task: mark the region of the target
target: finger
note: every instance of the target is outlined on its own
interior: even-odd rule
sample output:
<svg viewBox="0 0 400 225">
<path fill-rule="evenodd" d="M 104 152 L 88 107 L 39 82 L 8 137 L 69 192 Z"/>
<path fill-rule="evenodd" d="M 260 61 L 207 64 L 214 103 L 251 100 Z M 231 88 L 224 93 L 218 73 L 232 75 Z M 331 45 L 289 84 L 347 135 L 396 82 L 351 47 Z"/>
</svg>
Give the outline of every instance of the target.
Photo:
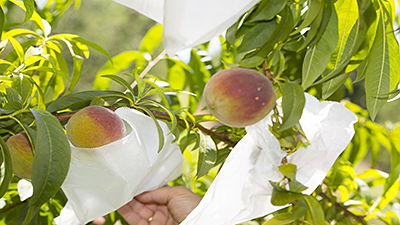
<svg viewBox="0 0 400 225">
<path fill-rule="evenodd" d="M 148 220 L 143 218 L 133 210 L 131 206 L 127 204 L 128 205 L 125 205 L 119 209 L 118 210 L 119 213 L 125 220 L 127 222 L 130 224 L 141 225 L 149 225 Z"/>
<path fill-rule="evenodd" d="M 165 187 L 162 187 L 153 191 L 143 193 L 135 198 L 143 203 L 155 203 L 164 205 L 167 204 L 170 198 L 170 194 L 171 190 L 172 187 L 168 186 L 163 186 Z"/>
<path fill-rule="evenodd" d="M 165 215 L 161 210 L 157 210 L 153 216 L 152 215 L 152 220 L 150 221 L 150 225 L 166 225 L 167 223 L 168 215 Z"/>
<path fill-rule="evenodd" d="M 147 219 L 151 217 L 154 213 L 154 211 L 149 208 L 139 201 L 135 199 L 134 199 L 127 204 L 131 207 L 131 209 L 134 211 L 140 216 L 144 219 Z"/>
</svg>

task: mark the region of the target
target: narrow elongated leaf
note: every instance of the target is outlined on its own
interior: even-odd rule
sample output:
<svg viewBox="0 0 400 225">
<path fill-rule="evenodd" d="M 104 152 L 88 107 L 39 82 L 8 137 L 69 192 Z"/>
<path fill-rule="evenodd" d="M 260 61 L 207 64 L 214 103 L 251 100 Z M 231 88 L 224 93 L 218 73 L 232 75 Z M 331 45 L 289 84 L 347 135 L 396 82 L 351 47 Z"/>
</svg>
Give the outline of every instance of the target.
<svg viewBox="0 0 400 225">
<path fill-rule="evenodd" d="M 73 62 L 74 62 L 73 66 L 73 70 L 72 74 L 71 81 L 67 90 L 66 94 L 70 93 L 75 87 L 78 82 L 81 75 L 82 70 L 83 66 L 83 58 L 80 58 L 74 57 Z"/>
<path fill-rule="evenodd" d="M 313 225 L 320 225 L 325 224 L 325 219 L 324 212 L 321 206 L 317 200 L 312 196 L 305 195 L 304 198 L 307 204 L 310 214 L 311 214 L 312 222 Z"/>
<path fill-rule="evenodd" d="M 365 84 L 366 96 L 367 108 L 369 113 L 372 120 L 374 120 L 380 108 L 386 103 L 387 97 L 380 97 L 389 92 L 390 90 L 390 67 L 389 58 L 388 43 L 386 34 L 388 32 L 386 28 L 383 9 L 381 7 L 378 14 L 378 24 L 376 36 L 370 52 L 365 70 Z"/>
<path fill-rule="evenodd" d="M 12 38 L 8 38 L 8 39 L 11 43 L 12 44 L 17 55 L 19 60 L 21 63 L 24 62 L 24 51 L 22 46 L 21 45 L 16 39 Z"/>
<path fill-rule="evenodd" d="M 1 170 L 0 173 L 0 182 L 1 180 L 0 187 L 0 198 L 3 197 L 3 196 L 7 191 L 12 178 L 12 165 L 11 156 L 8 147 L 4 141 L 2 137 L 0 137 L 0 144 L 1 150 L 0 154 L 2 159 L 0 162 L 0 167 L 3 163 L 4 165 L 4 174 L 1 174 Z"/>
<path fill-rule="evenodd" d="M 258 23 L 245 34 L 242 42 L 237 49 L 239 53 L 240 52 L 247 52 L 254 49 L 262 47 L 266 42 L 269 38 L 273 32 L 277 24 L 276 20 L 271 20 L 273 21 L 266 22 L 262 22 Z"/>
<path fill-rule="evenodd" d="M 3 28 L 5 21 L 5 17 L 4 12 L 1 6 L 0 7 L 0 38 L 2 35 Z"/>
<path fill-rule="evenodd" d="M 126 89 L 130 91 L 128 92 L 133 102 L 135 99 L 133 92 L 134 94 L 134 92 L 131 86 L 127 81 L 120 77 L 115 75 L 101 75 L 104 77 L 110 78 L 112 80 L 118 83 L 124 87 Z"/>
<path fill-rule="evenodd" d="M 99 52 L 103 54 L 108 58 L 111 60 L 111 56 L 109 54 L 104 48 L 97 44 L 93 42 L 87 40 L 79 36 L 71 34 L 62 34 L 62 36 L 66 38 L 68 40 L 78 42 L 88 46 Z"/>
<path fill-rule="evenodd" d="M 145 60 L 142 54 L 142 53 L 135 51 L 127 51 L 119 54 L 113 57 L 111 61 L 107 62 L 99 71 L 96 76 L 94 83 L 94 89 L 101 90 L 107 90 L 110 88 L 109 79 L 102 77 L 102 75 L 112 74 L 116 74 L 121 71 L 128 68 L 134 61 L 143 61 Z"/>
<path fill-rule="evenodd" d="M 338 63 L 336 63 L 337 59 L 336 49 L 335 51 L 332 55 L 331 61 L 329 65 L 328 64 L 328 69 L 324 72 L 324 76 L 313 84 L 315 85 L 320 84 L 330 80 L 337 76 L 348 66 L 353 53 L 356 50 L 357 42 L 360 32 L 359 33 L 360 27 L 360 23 L 358 19 L 356 23 L 353 27 L 348 37 L 347 36 L 347 41 L 343 51 L 342 55 L 341 55 Z M 357 73 L 362 73 L 363 68 L 360 64 L 358 71 L 357 69 Z M 350 68 L 347 73 L 354 71 Z"/>
<path fill-rule="evenodd" d="M 280 15 L 282 19 L 279 22 L 268 39 L 265 39 L 264 43 L 260 50 L 260 53 L 257 54 L 263 58 L 264 58 L 268 55 L 273 48 L 275 44 L 283 40 L 286 40 L 293 28 L 295 24 L 294 23 L 294 19 L 292 15 L 292 13 L 289 6 L 287 6 L 281 11 Z"/>
<path fill-rule="evenodd" d="M 278 131 L 283 131 L 297 124 L 302 114 L 305 102 L 305 98 L 304 93 L 302 88 L 299 84 L 287 82 L 287 83 L 281 86 L 281 90 L 283 95 L 282 99 L 283 119 L 282 124 Z"/>
<path fill-rule="evenodd" d="M 35 5 L 34 0 L 23 0 L 23 1 L 25 8 L 26 12 L 24 22 L 25 23 L 31 18 L 35 9 Z"/>
<path fill-rule="evenodd" d="M 261 225 L 282 225 L 291 224 L 297 220 L 294 218 L 292 218 L 292 214 L 290 213 L 281 213 Z"/>
<path fill-rule="evenodd" d="M 62 126 L 56 118 L 48 112 L 40 109 L 35 110 L 33 108 L 31 111 L 36 120 L 37 128 L 37 133 L 35 142 L 34 157 L 32 168 L 32 184 L 34 189 L 32 197 L 30 201 L 30 206 L 37 207 L 45 203 L 58 192 L 67 174 L 69 168 L 71 156 L 69 143 Z"/>
<path fill-rule="evenodd" d="M 67 95 L 61 97 L 52 102 L 50 102 L 47 106 L 47 111 L 50 112 L 55 112 L 59 110 L 65 109 L 72 105 L 83 101 L 87 101 L 92 99 L 95 97 L 97 97 L 110 96 L 123 94 L 121 92 L 113 91 L 103 91 L 89 90 L 91 91 L 86 91 L 74 93 Z"/>
<path fill-rule="evenodd" d="M 254 13 L 254 16 L 248 20 L 251 22 L 262 21 L 266 21 L 270 20 L 274 17 L 284 8 L 288 1 L 286 0 L 268 0 L 266 1 L 262 1 L 260 5 Z"/>
<path fill-rule="evenodd" d="M 307 51 L 303 64 L 302 85 L 305 90 L 312 85 L 316 79 L 320 76 L 327 66 L 330 60 L 332 52 L 334 51 L 337 45 L 338 39 L 338 20 L 335 9 L 332 11 L 327 27 L 321 37 L 317 44 Z"/>
<path fill-rule="evenodd" d="M 332 79 L 322 84 L 322 97 L 323 99 L 327 99 L 329 97 L 344 84 L 349 75 L 349 73 L 344 73 L 340 75 L 339 75 Z"/>
<path fill-rule="evenodd" d="M 384 187 L 384 191 L 382 195 L 385 195 L 389 190 L 395 183 L 400 177 L 400 149 L 399 149 L 395 146 L 393 146 L 393 148 L 391 152 L 391 170 L 389 174 L 389 177 L 386 179 Z"/>
<path fill-rule="evenodd" d="M 153 51 L 158 47 L 161 42 L 162 38 L 162 30 L 163 26 L 160 24 L 153 26 L 146 34 L 144 38 L 142 40 L 140 46 L 140 52 L 146 52 L 150 54 L 153 54 Z"/>
<path fill-rule="evenodd" d="M 197 168 L 197 172 L 196 176 L 199 178 L 203 176 L 208 173 L 208 172 L 215 164 L 217 160 L 217 148 L 215 144 L 215 143 L 210 136 L 206 135 L 200 131 L 200 136 L 199 155 Z"/>
<path fill-rule="evenodd" d="M 308 3 L 308 10 L 307 10 L 305 18 L 300 26 L 297 28 L 296 33 L 299 32 L 310 25 L 317 17 L 321 12 L 323 8 L 324 2 L 323 0 L 309 0 Z"/>
</svg>

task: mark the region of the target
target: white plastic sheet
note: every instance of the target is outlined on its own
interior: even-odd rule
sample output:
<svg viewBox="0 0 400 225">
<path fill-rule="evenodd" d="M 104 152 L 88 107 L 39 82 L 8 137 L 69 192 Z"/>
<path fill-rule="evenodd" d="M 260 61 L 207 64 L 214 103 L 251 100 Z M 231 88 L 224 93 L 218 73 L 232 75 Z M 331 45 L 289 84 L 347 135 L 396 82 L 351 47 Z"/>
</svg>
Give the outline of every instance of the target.
<svg viewBox="0 0 400 225">
<path fill-rule="evenodd" d="M 165 47 L 169 55 L 172 55 L 183 49 L 190 48 L 210 40 L 214 37 L 222 33 L 237 20 L 243 14 L 256 4 L 260 0 L 170 0 L 114 0 L 114 1 L 131 8 L 158 22 L 163 24 L 164 28 L 163 33 L 163 39 Z"/>
<path fill-rule="evenodd" d="M 156 127 L 152 119 L 135 110 L 127 108 L 120 108 L 115 111 L 132 129 L 129 134 L 122 139 L 104 146 L 94 149 L 89 149 L 72 147 L 72 157 L 69 172 L 62 186 L 62 188 L 68 199 L 67 205 L 62 210 L 60 216 L 55 219 L 56 224 L 61 225 L 77 225 L 84 224 L 96 218 L 107 214 L 118 209 L 131 200 L 135 196 L 145 191 L 154 189 L 164 185 L 178 177 L 182 171 L 182 155 L 178 146 L 172 142 L 174 138 L 169 132 L 167 125 L 161 121 L 160 124 L 164 132 L 165 140 L 165 144 L 160 153 L 157 152 L 158 148 L 158 139 Z"/>
<path fill-rule="evenodd" d="M 279 142 L 270 132 L 267 125 L 270 121 L 270 115 L 263 120 L 246 128 L 247 134 L 234 148 L 201 202 L 180 225 L 232 225 L 243 222 L 272 213 L 280 208 L 272 205 L 270 201 L 272 193 L 272 187 L 268 181 L 278 181 L 283 177 L 277 168 L 285 154 L 280 148 Z M 296 178 L 309 188 L 302 193 L 311 194 L 321 183 L 338 156 L 345 148 L 351 140 L 354 134 L 353 124 L 357 121 L 356 115 L 338 102 L 320 102 L 311 95 L 306 94 L 306 103 L 300 123 L 311 144 L 305 148 L 301 148 L 288 158 L 289 162 L 297 165 L 298 169 Z"/>
</svg>

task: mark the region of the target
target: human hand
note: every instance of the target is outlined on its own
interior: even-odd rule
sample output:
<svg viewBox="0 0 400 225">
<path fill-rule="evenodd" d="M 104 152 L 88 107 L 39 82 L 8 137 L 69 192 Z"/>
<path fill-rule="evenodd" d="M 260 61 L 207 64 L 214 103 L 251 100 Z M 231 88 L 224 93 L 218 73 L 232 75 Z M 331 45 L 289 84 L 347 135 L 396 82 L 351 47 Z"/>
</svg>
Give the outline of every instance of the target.
<svg viewBox="0 0 400 225">
<path fill-rule="evenodd" d="M 165 186 L 155 190 L 143 193 L 137 196 L 131 201 L 119 209 L 118 211 L 127 222 L 132 225 L 177 225 L 184 220 L 189 213 L 197 206 L 201 199 L 201 197 L 193 193 L 184 187 L 180 186 L 175 187 Z"/>
</svg>

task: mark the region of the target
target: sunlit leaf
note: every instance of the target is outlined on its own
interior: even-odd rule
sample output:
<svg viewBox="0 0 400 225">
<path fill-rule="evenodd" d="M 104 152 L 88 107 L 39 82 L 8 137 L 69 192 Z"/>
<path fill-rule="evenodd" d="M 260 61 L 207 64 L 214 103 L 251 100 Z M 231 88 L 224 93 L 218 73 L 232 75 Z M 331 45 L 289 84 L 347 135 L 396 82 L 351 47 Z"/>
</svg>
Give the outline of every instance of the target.
<svg viewBox="0 0 400 225">
<path fill-rule="evenodd" d="M 199 178 L 203 176 L 208 173 L 208 172 L 215 164 L 217 160 L 217 148 L 215 144 L 215 143 L 210 136 L 206 135 L 200 131 L 200 138 L 199 153 L 199 157 L 197 167 L 197 172 L 196 176 Z"/>
<path fill-rule="evenodd" d="M 24 22 L 25 23 L 31 18 L 35 9 L 35 5 L 34 0 L 23 0 L 23 1 L 25 8 L 26 12 Z"/>
</svg>

